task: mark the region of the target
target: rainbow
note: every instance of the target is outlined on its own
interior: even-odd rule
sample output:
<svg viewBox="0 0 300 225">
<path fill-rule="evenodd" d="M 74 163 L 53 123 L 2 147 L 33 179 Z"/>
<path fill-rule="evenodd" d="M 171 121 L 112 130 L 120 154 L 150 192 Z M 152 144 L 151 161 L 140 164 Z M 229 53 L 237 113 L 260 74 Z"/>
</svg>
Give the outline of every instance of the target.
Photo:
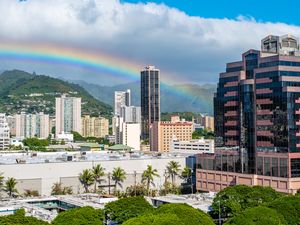
<svg viewBox="0 0 300 225">
<path fill-rule="evenodd" d="M 139 79 L 140 75 L 139 69 L 142 68 L 141 64 L 136 62 L 130 62 L 115 56 L 112 56 L 106 53 L 97 52 L 79 48 L 69 47 L 45 43 L 21 43 L 5 42 L 0 42 L 0 59 L 12 61 L 37 62 L 45 64 L 66 66 L 70 67 L 83 69 L 94 73 L 95 74 L 101 74 L 101 77 L 106 76 L 113 78 L 117 78 L 128 79 L 132 81 L 136 81 Z M 180 80 L 176 76 L 163 72 L 162 73 L 161 77 L 162 79 L 161 86 L 166 89 L 174 95 L 174 97 L 182 97 L 194 100 L 198 97 L 203 102 L 208 102 L 212 100 L 206 99 L 202 96 L 194 96 L 188 88 L 172 88 L 171 84 Z"/>
</svg>

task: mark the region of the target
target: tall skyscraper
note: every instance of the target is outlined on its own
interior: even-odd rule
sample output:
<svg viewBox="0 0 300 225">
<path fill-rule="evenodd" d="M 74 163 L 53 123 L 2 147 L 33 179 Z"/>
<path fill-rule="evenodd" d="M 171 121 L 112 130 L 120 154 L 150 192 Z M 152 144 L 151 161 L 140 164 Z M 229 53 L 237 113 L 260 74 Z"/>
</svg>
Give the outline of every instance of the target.
<svg viewBox="0 0 300 225">
<path fill-rule="evenodd" d="M 300 177 L 300 56 L 298 39 L 290 35 L 283 36 L 268 36 L 261 41 L 261 51 L 251 50 L 244 53 L 241 61 L 229 63 L 227 65 L 226 72 L 220 74 L 217 92 L 214 99 L 215 125 L 215 154 L 199 155 L 197 161 L 198 175 L 197 190 L 217 191 L 231 185 L 240 184 L 269 186 L 281 192 L 295 193 L 300 187 L 299 181 Z"/>
<path fill-rule="evenodd" d="M 1 113 L 0 116 L 0 150 L 7 150 L 9 148 L 10 142 L 10 134 L 8 125 L 7 120 L 5 114 Z"/>
<path fill-rule="evenodd" d="M 160 121 L 160 71 L 153 66 L 146 66 L 141 72 L 141 113 L 142 127 L 141 132 L 142 132 L 141 136 L 142 140 L 149 140 L 149 130 L 152 123 Z"/>
<path fill-rule="evenodd" d="M 66 133 L 70 133 L 71 131 L 75 131 L 79 133 L 81 133 L 81 98 L 73 97 L 67 97 L 66 95 L 62 95 L 61 97 L 56 98 L 56 138 L 58 134 Z"/>
<path fill-rule="evenodd" d="M 15 135 L 17 139 L 31 138 L 34 137 L 45 139 L 48 138 L 49 134 L 49 115 L 45 114 L 41 112 L 42 113 L 36 114 L 29 114 L 23 113 L 14 115 L 15 121 Z"/>
<path fill-rule="evenodd" d="M 121 112 L 121 107 L 126 106 L 130 106 L 131 104 L 131 93 L 129 89 L 126 91 L 115 91 L 114 108 L 114 113 L 116 116 L 120 116 Z"/>
</svg>

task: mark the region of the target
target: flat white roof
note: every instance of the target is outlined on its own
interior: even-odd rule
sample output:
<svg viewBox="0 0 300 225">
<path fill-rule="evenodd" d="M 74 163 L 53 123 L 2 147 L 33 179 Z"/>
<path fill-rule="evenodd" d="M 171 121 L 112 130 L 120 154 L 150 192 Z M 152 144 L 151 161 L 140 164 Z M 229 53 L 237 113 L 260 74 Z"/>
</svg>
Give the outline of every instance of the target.
<svg viewBox="0 0 300 225">
<path fill-rule="evenodd" d="M 146 154 L 142 152 L 127 153 L 102 151 L 86 152 L 82 154 L 84 152 L 77 151 L 75 152 L 38 152 L 32 153 L 34 152 L 26 153 L 0 153 L 0 165 L 19 164 L 29 164 L 48 163 L 67 162 L 69 156 L 72 162 L 95 161 L 105 161 L 128 160 L 155 159 L 163 159 L 168 158 L 172 159 L 177 158 L 184 158 L 191 154 L 177 153 L 160 153 L 158 156 L 158 153 Z"/>
</svg>

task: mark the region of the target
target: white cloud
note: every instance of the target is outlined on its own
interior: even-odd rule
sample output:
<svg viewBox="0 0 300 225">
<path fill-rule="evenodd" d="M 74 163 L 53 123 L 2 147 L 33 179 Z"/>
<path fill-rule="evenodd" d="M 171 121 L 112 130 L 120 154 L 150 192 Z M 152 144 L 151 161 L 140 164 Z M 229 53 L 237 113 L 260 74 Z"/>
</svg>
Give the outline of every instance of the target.
<svg viewBox="0 0 300 225">
<path fill-rule="evenodd" d="M 280 35 L 290 33 L 300 37 L 300 27 L 279 23 L 258 22 L 251 17 L 240 16 L 236 19 L 209 19 L 198 17 L 191 17 L 180 11 L 162 4 L 158 5 L 153 3 L 143 4 L 136 4 L 122 3 L 118 0 L 82 0 L 78 1 L 64 0 L 28 0 L 24 2 L 9 0 L 0 0 L 0 13 L 1 17 L 0 26 L 0 39 L 4 40 L 11 39 L 18 41 L 34 41 L 52 42 L 103 50 L 122 57 L 145 64 L 156 64 L 162 71 L 167 71 L 180 77 L 185 77 L 186 82 L 217 82 L 218 73 L 224 71 L 225 63 L 233 60 L 239 60 L 242 53 L 250 48 L 259 48 L 261 39 L 267 35 L 272 34 Z M 49 67 L 46 72 L 52 72 Z"/>
</svg>

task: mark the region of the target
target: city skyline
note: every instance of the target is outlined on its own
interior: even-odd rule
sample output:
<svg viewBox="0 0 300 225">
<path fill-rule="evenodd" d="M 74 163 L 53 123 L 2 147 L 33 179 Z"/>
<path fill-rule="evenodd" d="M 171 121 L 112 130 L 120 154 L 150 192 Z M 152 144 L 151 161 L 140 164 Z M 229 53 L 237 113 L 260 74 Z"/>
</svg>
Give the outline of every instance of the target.
<svg viewBox="0 0 300 225">
<path fill-rule="evenodd" d="M 291 12 L 287 20 L 274 19 L 274 12 L 268 17 L 269 13 L 262 14 L 262 8 L 255 14 L 255 4 L 251 5 L 249 12 L 239 3 L 233 13 L 221 13 L 219 9 L 212 13 L 205 9 L 212 5 L 207 3 L 202 5 L 203 9 L 196 12 L 187 9 L 177 1 L 171 2 L 166 0 L 165 4 L 149 3 L 130 3 L 116 0 L 112 1 L 105 0 L 91 1 L 77 1 L 70 3 L 61 0 L 51 5 L 52 0 L 47 0 L 42 2 L 34 0 L 20 1 L 9 1 L 5 0 L 0 2 L 0 12 L 6 19 L 5 23 L 0 23 L 1 35 L 0 56 L 2 63 L 0 70 L 9 69 L 23 69 L 30 72 L 35 71 L 39 74 L 46 74 L 71 80 L 79 80 L 83 79 L 88 82 L 109 85 L 138 81 L 139 70 L 145 65 L 157 65 L 163 73 L 162 81 L 166 80 L 170 83 L 217 83 L 217 75 L 222 69 L 222 65 L 228 61 L 238 60 L 239 52 L 243 52 L 250 48 L 259 48 L 258 42 L 261 38 L 270 34 L 282 35 L 288 32 L 300 37 L 300 29 L 298 25 L 293 25 L 295 20 Z M 96 60 L 101 66 L 95 70 L 88 67 L 83 62 L 87 60 L 86 56 Z M 187 8 L 201 8 L 199 3 L 194 2 L 187 4 Z M 68 53 L 62 57 L 56 58 L 57 54 L 63 52 Z M 128 68 L 132 68 L 134 76 L 126 72 Z M 74 54 L 83 60 L 74 60 Z M 159 49 L 161 54 L 155 54 L 155 49 Z M 276 9 L 278 6 L 270 6 L 270 13 L 272 8 Z M 227 5 L 226 9 L 234 8 Z M 134 20 L 138 16 L 140 21 Z M 153 28 L 157 32 L 150 32 Z M 81 34 L 76 35 L 79 29 Z M 93 57 L 94 54 L 101 57 Z M 213 60 L 214 66 L 210 65 Z M 70 50 L 65 52 L 65 48 Z M 239 9 L 241 13 L 237 13 Z"/>
</svg>

